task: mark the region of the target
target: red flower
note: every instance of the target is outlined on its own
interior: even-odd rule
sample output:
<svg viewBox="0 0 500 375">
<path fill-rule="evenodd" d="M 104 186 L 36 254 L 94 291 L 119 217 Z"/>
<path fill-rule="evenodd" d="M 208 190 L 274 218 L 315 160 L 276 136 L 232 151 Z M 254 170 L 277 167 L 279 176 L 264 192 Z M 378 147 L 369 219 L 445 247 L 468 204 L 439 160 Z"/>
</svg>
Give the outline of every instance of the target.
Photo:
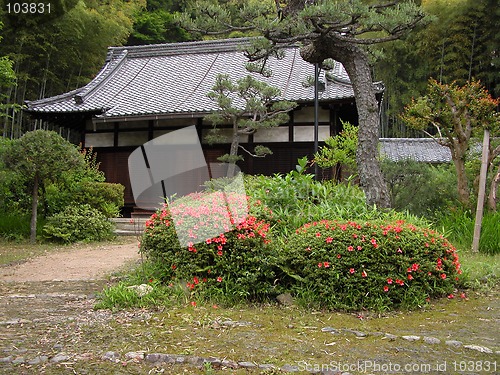
<svg viewBox="0 0 500 375">
<path fill-rule="evenodd" d="M 332 243 L 333 239 L 332 237 L 327 237 L 326 239 L 326 243 Z"/>
<path fill-rule="evenodd" d="M 320 263 L 322 262 L 318 263 L 318 268 L 321 268 L 322 267 L 322 263 Z"/>
<path fill-rule="evenodd" d="M 330 266 L 329 262 L 324 262 L 323 264 L 325 268 L 329 268 Z"/>
<path fill-rule="evenodd" d="M 355 273 L 355 269 L 354 268 L 350 268 L 349 270 L 350 274 L 354 274 Z"/>
<path fill-rule="evenodd" d="M 452 294 L 450 294 L 446 297 L 449 299 L 453 299 L 456 297 Z"/>
<path fill-rule="evenodd" d="M 388 292 L 389 290 L 389 286 L 385 285 L 383 288 L 384 292 Z"/>
<path fill-rule="evenodd" d="M 440 275 L 441 279 L 445 280 L 447 277 L 447 275 L 443 273 Z"/>
<path fill-rule="evenodd" d="M 337 254 L 337 259 L 340 259 L 341 257 L 341 255 L 339 254 Z"/>
<path fill-rule="evenodd" d="M 461 298 L 464 299 L 466 298 L 466 294 L 462 292 L 460 295 Z"/>
<path fill-rule="evenodd" d="M 321 233 L 319 232 L 317 232 L 316 235 L 316 237 L 321 237 Z"/>
<path fill-rule="evenodd" d="M 218 256 L 222 256 L 223 254 L 224 253 L 220 250 L 218 250 L 217 254 Z"/>
<path fill-rule="evenodd" d="M 196 307 L 196 302 L 195 301 L 191 301 L 191 305 L 194 307 Z"/>
<path fill-rule="evenodd" d="M 352 251 L 354 250 L 353 246 L 348 246 L 347 250 L 351 252 Z"/>
<path fill-rule="evenodd" d="M 367 276 L 367 274 L 365 270 L 363 270 L 362 275 L 363 278 L 366 278 Z"/>
<path fill-rule="evenodd" d="M 393 283 L 393 279 L 392 278 L 388 278 L 387 281 L 388 284 L 392 284 Z"/>
<path fill-rule="evenodd" d="M 194 277 L 193 280 L 194 284 L 199 284 L 199 279 L 196 277 Z"/>
<path fill-rule="evenodd" d="M 363 250 L 362 249 L 362 246 L 359 246 L 358 244 L 357 249 L 359 251 Z"/>
<path fill-rule="evenodd" d="M 221 276 L 220 276 L 218 277 L 217 277 L 216 281 L 220 283 L 221 281 L 222 283 L 222 279 L 223 280 Z"/>
<path fill-rule="evenodd" d="M 173 271 L 174 270 L 177 268 L 175 264 L 174 263 L 171 267 Z"/>
<path fill-rule="evenodd" d="M 408 278 L 407 276 L 408 280 L 413 280 L 413 276 L 410 274 L 408 274 Z"/>
</svg>

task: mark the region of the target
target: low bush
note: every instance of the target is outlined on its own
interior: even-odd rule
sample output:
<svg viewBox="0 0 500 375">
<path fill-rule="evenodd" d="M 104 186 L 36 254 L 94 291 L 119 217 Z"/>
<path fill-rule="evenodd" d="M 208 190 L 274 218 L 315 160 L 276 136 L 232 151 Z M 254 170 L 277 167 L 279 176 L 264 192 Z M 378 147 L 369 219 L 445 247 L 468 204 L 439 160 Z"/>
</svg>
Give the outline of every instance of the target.
<svg viewBox="0 0 500 375">
<path fill-rule="evenodd" d="M 141 251 L 154 266 L 155 271 L 152 277 L 168 285 L 181 285 L 187 289 L 192 297 L 209 299 L 221 303 L 236 303 L 240 301 L 263 300 L 273 292 L 274 271 L 272 260 L 272 249 L 269 245 L 269 234 L 270 224 L 252 213 L 267 211 L 259 202 L 250 203 L 247 196 L 235 193 L 224 193 L 219 191 L 210 193 L 195 193 L 175 201 L 156 212 L 147 223 L 141 242 Z M 187 238 L 187 246 L 180 245 Z"/>
<path fill-rule="evenodd" d="M 43 232 L 45 237 L 51 240 L 67 243 L 82 241 L 96 241 L 105 240 L 113 237 L 113 225 L 102 213 L 88 205 L 84 204 L 79 206 L 69 206 L 59 213 L 48 218 L 47 222 L 43 228 Z"/>
<path fill-rule="evenodd" d="M 424 305 L 431 297 L 451 296 L 459 285 L 460 264 L 456 250 L 447 239 L 432 230 L 420 228 L 400 221 L 392 224 L 320 221 L 306 224 L 287 239 L 284 247 L 279 256 L 279 265 L 283 273 L 280 278 L 283 288 L 288 289 L 304 304 L 319 308 L 350 310 L 368 309 L 383 310 L 398 308 L 412 309 Z"/>
</svg>

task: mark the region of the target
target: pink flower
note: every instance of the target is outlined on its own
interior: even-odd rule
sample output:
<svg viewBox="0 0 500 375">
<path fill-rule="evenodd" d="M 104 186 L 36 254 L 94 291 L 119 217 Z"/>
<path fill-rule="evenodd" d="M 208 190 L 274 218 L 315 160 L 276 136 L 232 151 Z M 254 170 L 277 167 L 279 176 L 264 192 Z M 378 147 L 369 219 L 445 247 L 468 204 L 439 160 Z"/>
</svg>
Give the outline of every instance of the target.
<svg viewBox="0 0 500 375">
<path fill-rule="evenodd" d="M 323 265 L 325 268 L 329 268 L 330 266 L 329 262 L 324 262 Z"/>
<path fill-rule="evenodd" d="M 327 237 L 326 239 L 326 243 L 332 243 L 333 239 L 332 237 Z"/>
<path fill-rule="evenodd" d="M 393 279 L 392 278 L 388 278 L 387 281 L 388 284 L 392 284 L 393 283 Z"/>
<path fill-rule="evenodd" d="M 222 283 L 222 279 L 223 280 L 221 276 L 220 276 L 218 277 L 217 277 L 216 281 L 220 283 L 221 281 Z"/>
<path fill-rule="evenodd" d="M 445 273 L 441 273 L 443 274 L 440 274 L 440 278 L 444 280 L 448 277 L 447 276 Z"/>
<path fill-rule="evenodd" d="M 322 267 L 322 263 L 320 263 L 322 262 L 318 263 L 318 268 L 321 268 Z"/>
<path fill-rule="evenodd" d="M 354 274 L 355 273 L 355 269 L 354 268 L 350 268 L 349 270 L 350 274 Z"/>
<path fill-rule="evenodd" d="M 389 286 L 385 285 L 383 288 L 384 292 L 388 292 L 389 290 Z"/>
<path fill-rule="evenodd" d="M 348 246 L 347 250 L 351 252 L 352 251 L 354 250 L 353 246 Z"/>
</svg>

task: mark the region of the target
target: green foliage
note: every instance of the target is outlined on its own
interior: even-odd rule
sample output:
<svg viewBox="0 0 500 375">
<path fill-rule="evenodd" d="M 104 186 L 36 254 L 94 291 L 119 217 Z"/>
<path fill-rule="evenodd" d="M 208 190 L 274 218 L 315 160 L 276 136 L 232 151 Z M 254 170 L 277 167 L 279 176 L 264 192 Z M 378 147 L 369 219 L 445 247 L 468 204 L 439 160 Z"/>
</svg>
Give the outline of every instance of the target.
<svg viewBox="0 0 500 375">
<path fill-rule="evenodd" d="M 366 220 L 383 219 L 387 220 L 406 219 L 419 224 L 425 225 L 423 221 L 404 212 L 385 211 L 366 206 L 364 193 L 357 185 L 349 183 L 337 183 L 333 181 L 315 181 L 313 174 L 306 174 L 307 158 L 302 158 L 295 170 L 283 175 L 278 174 L 271 177 L 263 176 L 245 176 L 245 186 L 248 193 L 254 200 L 258 200 L 272 211 L 273 215 L 269 219 L 273 224 L 273 231 L 280 236 L 285 236 L 304 224 L 313 221 L 319 221 L 326 218 L 341 220 Z"/>
<path fill-rule="evenodd" d="M 283 288 L 292 290 L 304 304 L 315 307 L 348 310 L 372 309 L 380 311 L 397 308 L 414 309 L 422 306 L 431 298 L 440 297 L 452 294 L 459 285 L 460 264 L 456 250 L 443 236 L 429 229 L 424 229 L 399 221 L 391 224 L 370 222 L 352 222 L 321 221 L 306 224 L 286 239 L 285 246 L 280 255 L 280 267 L 284 274 L 280 279 Z"/>
<path fill-rule="evenodd" d="M 173 285 L 180 284 L 188 290 L 191 299 L 204 298 L 222 303 L 226 302 L 249 301 L 261 300 L 273 292 L 272 280 L 274 275 L 271 260 L 272 253 L 268 238 L 269 224 L 253 215 L 245 217 L 248 201 L 245 195 L 216 192 L 193 194 L 173 202 L 153 215 L 147 223 L 141 242 L 141 252 L 146 255 L 147 259 L 156 265 L 154 279 Z M 186 247 L 180 246 L 178 235 L 187 234 L 193 241 Z M 203 230 L 216 228 L 221 234 L 214 236 L 207 235 Z M 261 208 L 258 202 L 251 205 L 255 208 Z"/>
<path fill-rule="evenodd" d="M 385 159 L 381 164 L 384 175 L 389 187 L 391 198 L 392 206 L 395 210 L 402 211 L 407 210 L 413 214 L 431 219 L 437 215 L 459 205 L 458 198 L 456 191 L 456 175 L 452 166 L 447 164 L 443 165 L 434 165 L 408 160 L 396 162 Z"/>
<path fill-rule="evenodd" d="M 325 145 L 321 147 L 319 151 L 314 156 L 314 162 L 318 164 L 321 168 L 329 168 L 334 167 L 338 164 L 345 166 L 353 173 L 356 174 L 357 168 L 356 157 L 356 153 L 358 142 L 358 127 L 346 122 L 342 121 L 343 129 L 340 134 L 330 137 L 325 140 Z"/>
<path fill-rule="evenodd" d="M 118 217 L 120 214 L 120 209 L 124 204 L 124 185 L 118 184 L 85 180 L 81 181 L 75 180 L 75 176 L 70 173 L 67 178 L 64 184 L 52 184 L 47 187 L 47 191 L 45 199 L 48 210 L 47 214 L 52 215 L 59 212 L 69 205 L 76 205 L 87 204 L 96 209 L 107 217 Z"/>
<path fill-rule="evenodd" d="M 111 222 L 101 213 L 87 204 L 82 205 L 66 207 L 63 211 L 48 218 L 47 222 L 43 228 L 44 235 L 51 240 L 67 243 L 71 243 L 81 241 L 99 241 L 112 238 L 113 234 L 112 232 L 113 226 Z"/>
<path fill-rule="evenodd" d="M 0 238 L 10 241 L 21 241 L 29 237 L 30 233 L 30 217 L 29 213 L 20 213 L 16 210 L 6 211 L 0 211 Z M 37 221 L 37 235 L 42 235 L 42 229 L 46 221 L 42 218 Z"/>
<path fill-rule="evenodd" d="M 465 210 L 451 210 L 442 214 L 436 218 L 436 227 L 438 228 L 460 248 L 466 250 L 471 250 L 475 222 L 475 218 L 471 211 Z M 492 255 L 496 254 L 500 254 L 500 212 L 486 212 L 483 218 L 479 246 L 479 252 Z"/>
</svg>

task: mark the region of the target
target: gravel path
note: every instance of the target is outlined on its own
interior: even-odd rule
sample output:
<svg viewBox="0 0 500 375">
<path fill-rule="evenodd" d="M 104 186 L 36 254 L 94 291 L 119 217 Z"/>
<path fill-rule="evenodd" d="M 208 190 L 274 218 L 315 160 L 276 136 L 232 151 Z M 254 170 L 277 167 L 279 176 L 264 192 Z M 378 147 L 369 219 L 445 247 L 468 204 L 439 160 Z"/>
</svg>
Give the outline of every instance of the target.
<svg viewBox="0 0 500 375">
<path fill-rule="evenodd" d="M 137 239 L 125 239 L 123 244 L 115 244 L 80 246 L 59 252 L 37 257 L 18 265 L 0 268 L 0 282 L 54 281 L 87 280 L 101 279 L 106 275 L 118 269 L 128 263 L 135 261 L 141 257 L 138 252 Z"/>
</svg>

